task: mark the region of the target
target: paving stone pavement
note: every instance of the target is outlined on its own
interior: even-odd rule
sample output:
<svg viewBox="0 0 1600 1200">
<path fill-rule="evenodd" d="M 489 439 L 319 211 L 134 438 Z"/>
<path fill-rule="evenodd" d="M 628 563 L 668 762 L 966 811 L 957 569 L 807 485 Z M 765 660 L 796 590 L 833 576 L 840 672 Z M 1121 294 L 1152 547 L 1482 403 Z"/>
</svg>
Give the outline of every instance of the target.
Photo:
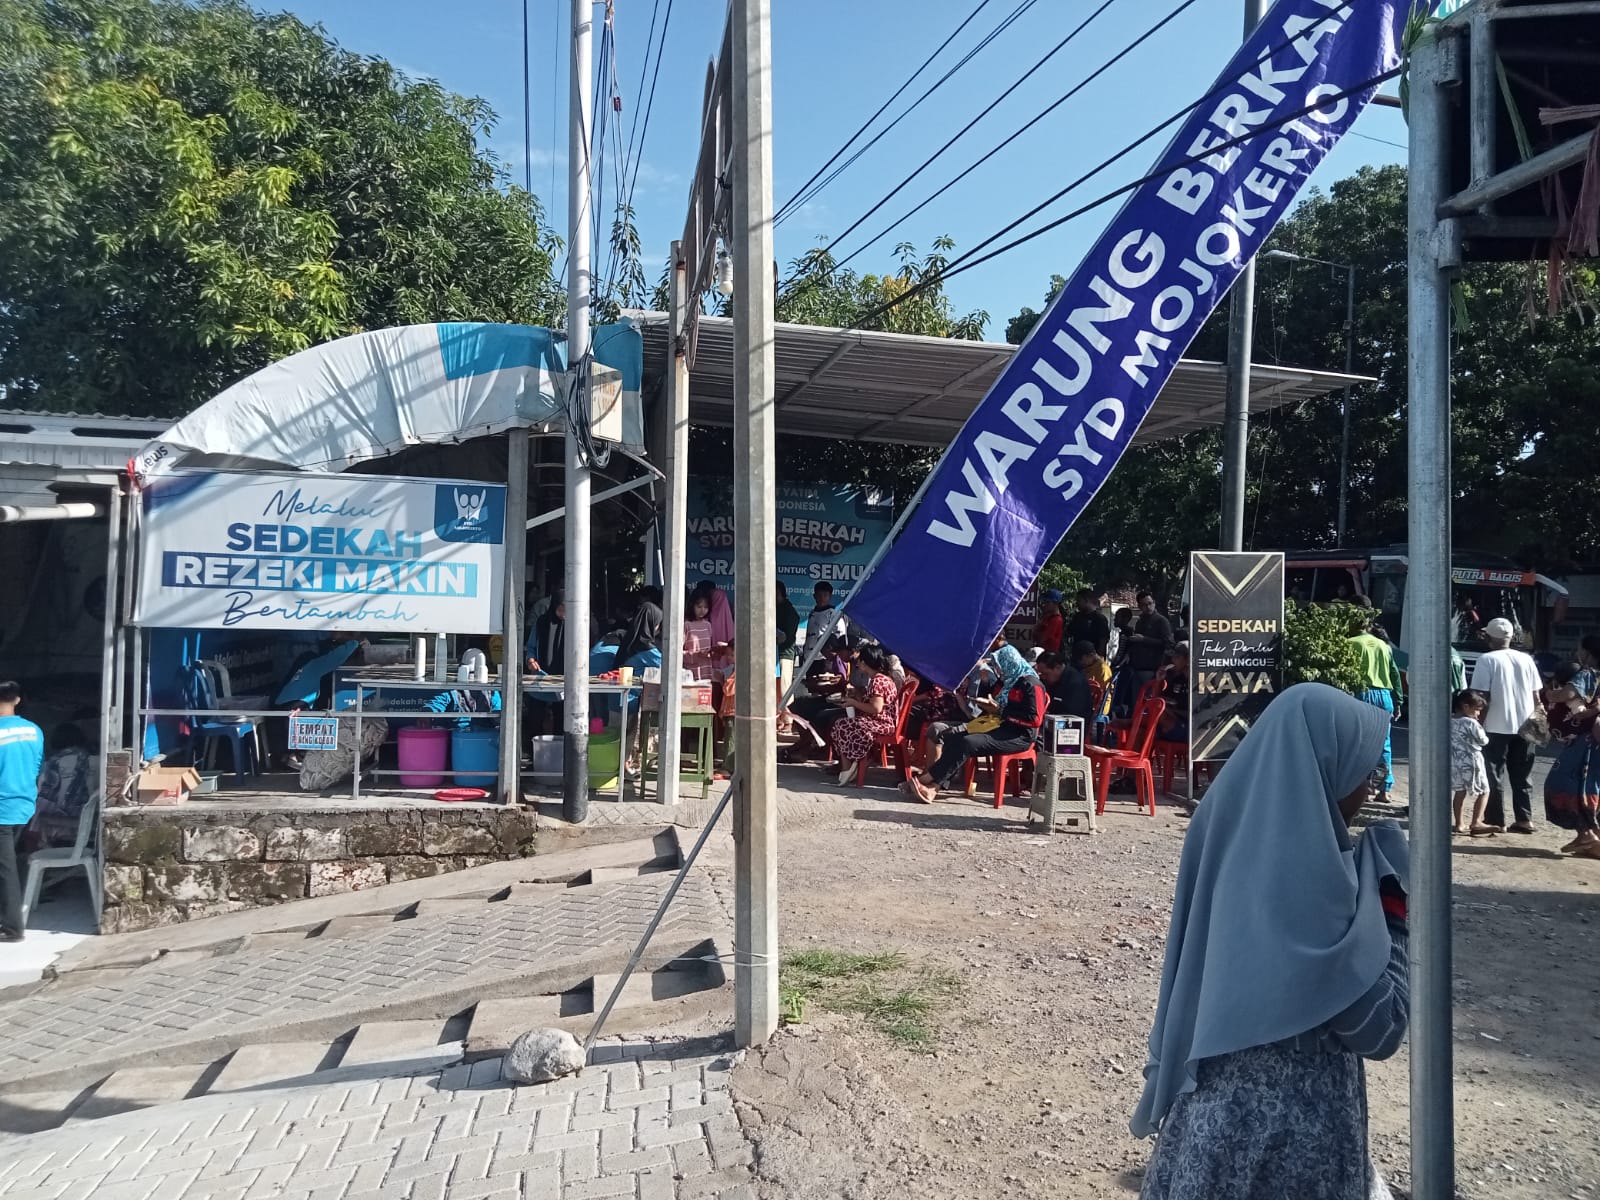
<svg viewBox="0 0 1600 1200">
<path fill-rule="evenodd" d="M 0 1006 L 0 1083 L 138 1050 L 147 1054 L 213 1034 L 241 1037 L 294 1020 L 303 1021 L 390 1002 L 410 989 L 459 985 L 585 960 L 611 949 L 629 950 L 637 941 L 673 876 L 662 874 L 556 892 L 541 903 L 484 902 L 476 911 L 404 920 L 336 940 L 310 939 L 290 947 L 230 954 L 166 967 L 158 962 L 103 984 L 41 991 Z M 697 871 L 690 876 L 663 922 L 662 932 L 716 932 L 727 924 L 724 909 L 706 880 Z"/>
<path fill-rule="evenodd" d="M 544 1085 L 514 1087 L 501 1079 L 499 1058 L 414 1076 L 324 1082 L 186 1101 L 16 1139 L 0 1147 L 0 1200 L 464 1200 L 583 1200 L 617 1196 L 637 1200 L 755 1200 L 751 1152 L 734 1111 L 728 1082 L 736 1058 L 698 1043 L 600 1042 L 592 1065 L 576 1076 Z"/>
</svg>

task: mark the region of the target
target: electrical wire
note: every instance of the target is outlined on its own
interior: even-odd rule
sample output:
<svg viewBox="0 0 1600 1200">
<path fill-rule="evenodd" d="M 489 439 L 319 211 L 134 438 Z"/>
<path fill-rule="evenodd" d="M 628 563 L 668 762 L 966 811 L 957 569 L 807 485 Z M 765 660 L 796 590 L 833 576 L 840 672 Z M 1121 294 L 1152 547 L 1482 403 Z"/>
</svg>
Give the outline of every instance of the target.
<svg viewBox="0 0 1600 1200">
<path fill-rule="evenodd" d="M 1158 33 L 1194 4 L 1198 0 L 1185 0 L 1048 106 L 913 208 L 836 264 L 842 267 L 941 196 L 1068 101 Z M 936 154 L 898 185 L 871 209 L 829 244 L 830 250 L 852 232 L 912 180 L 936 158 Z M 1114 0 L 1109 0 L 1073 32 L 1079 32 Z M 939 153 L 953 143 L 954 138 Z"/>
<path fill-rule="evenodd" d="M 974 117 L 841 233 L 830 242 L 824 252 L 845 239 L 925 171 L 956 143 L 1042 69 L 1096 19 L 1111 7 L 1118 0 L 1101 0 L 1100 4 L 1059 42 L 994 99 L 980 109 L 978 115 Z M 1194 4 L 1198 0 L 1182 0 L 1179 8 L 1163 20 L 1163 24 Z"/>
<path fill-rule="evenodd" d="M 895 91 L 834 153 L 795 193 L 796 198 L 807 191 L 850 147 L 911 85 L 993 0 L 982 0 L 956 28 Z M 794 204 L 794 197 L 778 209 L 774 219 L 779 218 Z"/>
<path fill-rule="evenodd" d="M 1235 88 L 1241 76 L 1269 62 L 1296 42 L 1295 37 L 1289 37 L 1265 49 L 1255 62 L 1247 66 L 1240 76 L 1218 80 L 1206 93 L 1155 125 L 1145 133 L 1078 177 L 1057 193 L 1032 209 L 991 237 L 956 259 L 952 266 L 980 250 L 1095 177 L 1170 126 L 1207 102 Z M 929 279 L 905 295 L 896 298 L 895 304 L 943 279 L 944 273 Z M 1329 10 L 1329 17 L 1351 8 L 1358 0 L 1343 0 Z M 886 312 L 893 304 L 879 307 Z"/>
<path fill-rule="evenodd" d="M 549 205 L 553 209 L 556 201 L 559 148 L 559 81 L 561 77 L 561 52 L 562 40 L 560 34 L 562 0 L 552 0 L 553 19 L 552 40 L 554 47 L 554 60 L 551 78 L 551 178 Z"/>
<path fill-rule="evenodd" d="M 667 4 L 648 95 L 645 102 L 637 150 L 635 151 L 630 133 L 629 155 L 633 163 L 631 176 L 626 191 L 626 206 L 631 211 L 639 172 L 643 159 L 667 34 L 673 10 L 673 0 L 667 0 Z M 644 78 L 641 72 L 641 90 Z M 647 43 L 646 52 L 647 60 L 649 47 Z"/>
<path fill-rule="evenodd" d="M 641 64 L 639 83 L 635 93 L 637 100 L 643 100 L 645 79 L 649 66 L 651 48 L 654 42 L 655 34 L 660 8 L 660 0 L 653 1 L 650 23 Z M 632 153 L 639 121 L 639 106 L 636 102 L 630 127 L 628 145 L 630 157 Z"/>
<path fill-rule="evenodd" d="M 532 190 L 532 122 L 529 11 L 529 0 L 522 0 L 522 39 L 524 143 L 524 177 L 525 189 L 531 196 Z"/>
<path fill-rule="evenodd" d="M 1147 184 L 1272 131 L 1346 98 L 1399 76 L 1403 68 L 1395 68 L 1273 120 L 1245 134 L 1209 146 L 1203 153 L 1191 155 L 1165 165 L 983 255 L 978 253 L 1033 216 L 1070 192 L 1078 183 L 1070 185 L 954 260 L 943 270 L 917 283 L 892 300 L 875 306 L 843 328 L 847 330 L 859 328 L 931 287 L 1000 256 Z M 1140 140 L 1146 140 L 1170 121 Z"/>
<path fill-rule="evenodd" d="M 1369 141 L 1401 150 L 1408 151 L 1409 147 L 1401 143 L 1367 134 L 1354 131 L 1351 131 L 1354 136 Z"/>
<path fill-rule="evenodd" d="M 1033 6 L 1039 0 L 1024 0 L 1021 4 L 942 76 L 887 126 L 807 192 L 798 195 L 786 203 L 784 213 L 773 220 L 775 226 L 792 215 L 827 187 L 900 123 Z"/>
</svg>

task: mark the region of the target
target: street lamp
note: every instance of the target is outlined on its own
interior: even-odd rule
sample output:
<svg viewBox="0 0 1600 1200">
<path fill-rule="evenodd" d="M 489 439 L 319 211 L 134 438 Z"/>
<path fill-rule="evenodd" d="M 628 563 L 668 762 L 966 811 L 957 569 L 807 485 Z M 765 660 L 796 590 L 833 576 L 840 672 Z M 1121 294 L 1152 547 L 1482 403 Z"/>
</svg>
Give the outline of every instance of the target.
<svg viewBox="0 0 1600 1200">
<path fill-rule="evenodd" d="M 1353 264 L 1333 262 L 1284 250 L 1269 250 L 1262 257 L 1286 261 L 1313 263 L 1344 271 L 1347 278 L 1346 314 L 1344 327 L 1345 339 L 1345 362 L 1344 373 L 1348 376 L 1353 374 L 1355 281 L 1356 269 Z M 1336 527 L 1336 546 L 1343 547 L 1346 539 L 1350 438 L 1350 385 L 1347 381 L 1342 394 L 1342 416 Z"/>
</svg>

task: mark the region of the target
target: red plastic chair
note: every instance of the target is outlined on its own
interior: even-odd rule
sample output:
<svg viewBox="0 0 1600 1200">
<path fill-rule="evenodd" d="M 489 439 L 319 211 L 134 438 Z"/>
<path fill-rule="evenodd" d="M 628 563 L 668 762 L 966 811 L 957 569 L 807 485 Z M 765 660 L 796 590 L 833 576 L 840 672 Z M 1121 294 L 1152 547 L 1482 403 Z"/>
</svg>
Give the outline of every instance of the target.
<svg viewBox="0 0 1600 1200">
<path fill-rule="evenodd" d="M 877 765 L 887 768 L 889 764 L 889 753 L 893 753 L 895 766 L 903 780 L 909 780 L 911 773 L 911 749 L 906 742 L 905 731 L 911 708 L 920 681 L 915 677 L 908 674 L 897 699 L 897 712 L 894 730 L 891 734 L 877 734 L 872 750 L 877 752 L 879 760 Z M 858 769 L 856 785 L 859 789 L 864 787 L 872 751 L 861 760 Z"/>
<path fill-rule="evenodd" d="M 1107 735 L 1109 749 L 1124 749 L 1128 747 L 1133 730 L 1138 726 L 1142 714 L 1150 703 L 1161 698 L 1163 682 L 1159 677 L 1143 685 L 1137 694 L 1134 709 L 1131 718 L 1117 718 L 1110 721 Z"/>
<path fill-rule="evenodd" d="M 1191 773 L 1188 740 L 1157 740 L 1153 745 L 1152 759 L 1161 768 L 1163 776 L 1163 790 L 1170 793 L 1177 767 L 1181 765 L 1186 773 Z M 1192 772 L 1197 780 L 1201 774 L 1210 777 L 1212 764 L 1202 761 L 1193 765 Z"/>
<path fill-rule="evenodd" d="M 991 764 L 995 787 L 994 808 L 1002 808 L 1008 782 L 1013 783 L 1013 795 L 1024 796 L 1022 769 L 1025 764 L 1031 769 L 1037 764 L 1036 746 L 1031 745 L 1023 752 L 986 756 L 987 761 Z M 965 770 L 965 789 L 968 796 L 974 795 L 976 772 L 979 760 L 975 758 L 968 761 Z M 1013 767 L 1015 771 L 1014 781 L 1012 775 Z"/>
<path fill-rule="evenodd" d="M 1105 813 L 1112 773 L 1119 770 L 1128 771 L 1134 776 L 1137 804 L 1142 809 L 1147 803 L 1150 815 L 1156 814 L 1155 790 L 1151 756 L 1160 719 L 1166 708 L 1165 700 L 1156 699 L 1146 704 L 1137 713 L 1127 749 L 1112 749 L 1101 747 L 1086 747 L 1096 772 L 1097 814 Z"/>
</svg>

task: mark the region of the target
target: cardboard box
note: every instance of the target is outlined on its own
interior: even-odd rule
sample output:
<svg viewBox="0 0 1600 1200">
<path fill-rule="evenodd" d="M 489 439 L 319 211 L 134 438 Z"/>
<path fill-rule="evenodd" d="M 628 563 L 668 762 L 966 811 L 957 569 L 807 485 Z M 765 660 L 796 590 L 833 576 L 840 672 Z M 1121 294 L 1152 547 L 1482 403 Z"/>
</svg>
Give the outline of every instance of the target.
<svg viewBox="0 0 1600 1200">
<path fill-rule="evenodd" d="M 190 794 L 200 783 L 200 773 L 192 767 L 178 767 L 155 766 L 146 769 L 140 774 L 133 802 L 139 805 L 172 806 L 185 802 Z"/>
<path fill-rule="evenodd" d="M 1083 721 L 1079 718 L 1067 716 L 1048 716 L 1042 730 L 1042 748 L 1044 753 L 1052 755 L 1079 755 L 1084 752 L 1085 736 Z"/>
</svg>

